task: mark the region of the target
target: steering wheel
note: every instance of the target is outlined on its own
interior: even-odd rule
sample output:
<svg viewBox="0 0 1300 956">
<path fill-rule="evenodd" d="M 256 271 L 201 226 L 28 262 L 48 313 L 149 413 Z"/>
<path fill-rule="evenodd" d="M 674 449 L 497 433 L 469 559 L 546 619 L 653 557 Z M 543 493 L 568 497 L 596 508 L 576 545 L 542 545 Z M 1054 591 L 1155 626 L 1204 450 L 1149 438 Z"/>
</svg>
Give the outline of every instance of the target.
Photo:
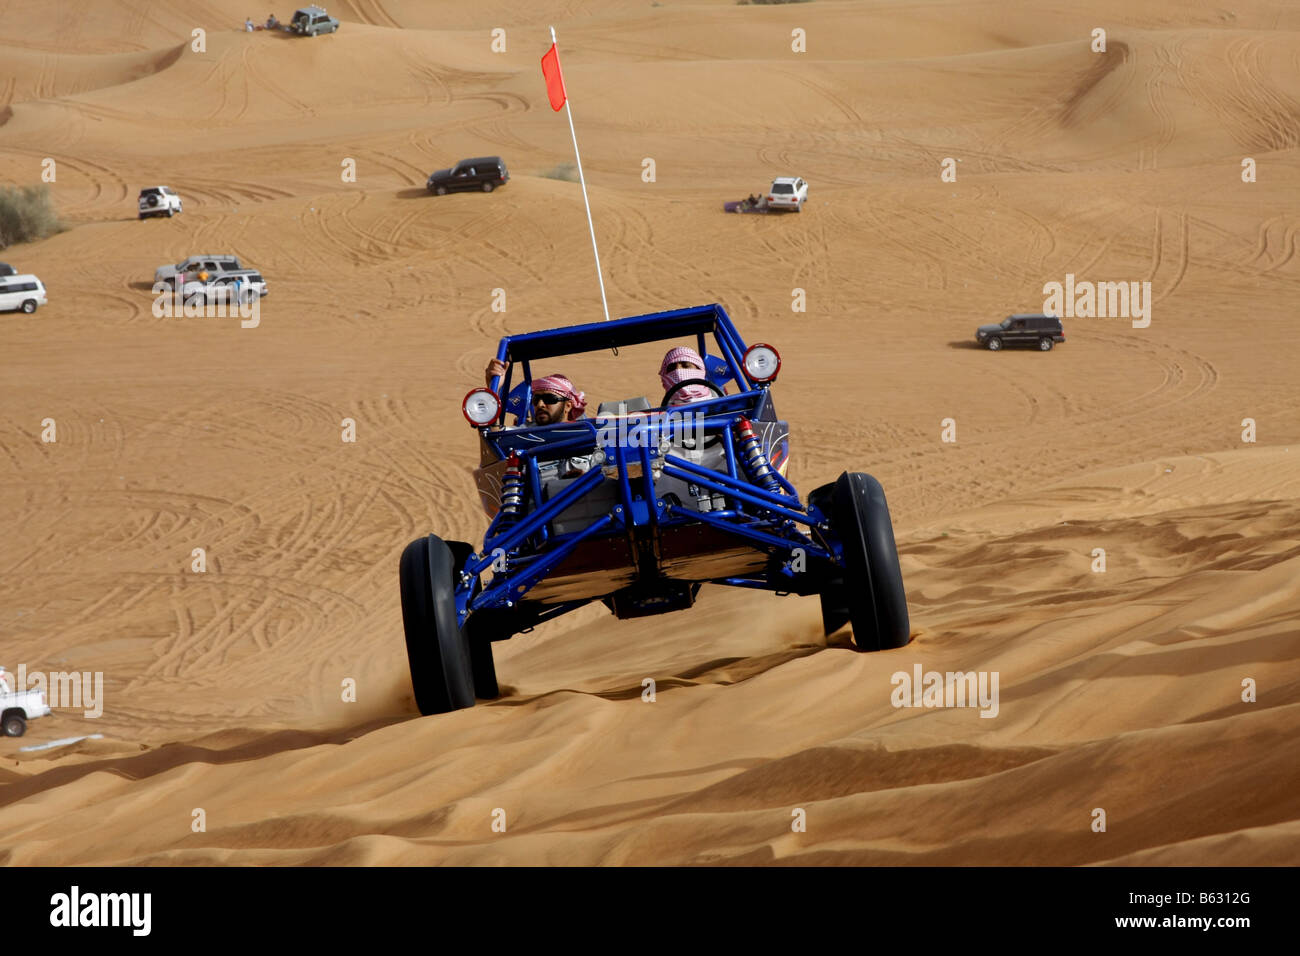
<svg viewBox="0 0 1300 956">
<path fill-rule="evenodd" d="M 694 378 L 681 381 L 669 387 L 665 393 L 660 407 L 667 407 L 670 400 L 680 390 L 687 386 L 694 385 L 703 385 L 708 387 L 719 397 L 725 397 L 725 392 L 711 381 L 701 378 Z"/>
</svg>

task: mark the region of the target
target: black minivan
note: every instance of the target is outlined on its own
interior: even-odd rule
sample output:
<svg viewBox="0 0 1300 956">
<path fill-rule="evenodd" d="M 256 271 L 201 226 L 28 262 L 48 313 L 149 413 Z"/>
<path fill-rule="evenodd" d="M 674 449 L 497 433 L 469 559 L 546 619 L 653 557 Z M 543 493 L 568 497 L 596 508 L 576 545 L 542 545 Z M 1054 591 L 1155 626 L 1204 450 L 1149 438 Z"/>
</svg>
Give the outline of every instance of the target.
<svg viewBox="0 0 1300 956">
<path fill-rule="evenodd" d="M 462 160 L 450 169 L 437 170 L 429 176 L 426 185 L 428 190 L 437 195 L 443 195 L 450 191 L 469 189 L 491 192 L 495 188 L 508 182 L 510 176 L 502 159 L 494 156 Z"/>
<path fill-rule="evenodd" d="M 1065 339 L 1061 322 L 1058 317 L 1039 314 L 1017 314 L 1006 317 L 1001 323 L 981 326 L 976 331 L 976 342 L 995 352 L 1005 347 L 1026 346 L 1049 352 L 1056 343 L 1063 343 Z"/>
</svg>

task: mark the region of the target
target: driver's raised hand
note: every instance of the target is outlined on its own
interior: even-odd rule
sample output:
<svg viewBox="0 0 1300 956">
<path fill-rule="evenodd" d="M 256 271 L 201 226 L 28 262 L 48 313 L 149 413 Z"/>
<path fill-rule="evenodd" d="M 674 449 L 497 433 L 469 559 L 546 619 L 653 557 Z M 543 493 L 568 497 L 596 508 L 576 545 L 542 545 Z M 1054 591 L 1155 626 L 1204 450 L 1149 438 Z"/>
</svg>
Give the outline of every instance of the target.
<svg viewBox="0 0 1300 956">
<path fill-rule="evenodd" d="M 494 357 L 489 362 L 485 371 L 485 383 L 490 389 L 492 378 L 496 376 L 504 376 L 507 367 L 504 362 Z"/>
</svg>

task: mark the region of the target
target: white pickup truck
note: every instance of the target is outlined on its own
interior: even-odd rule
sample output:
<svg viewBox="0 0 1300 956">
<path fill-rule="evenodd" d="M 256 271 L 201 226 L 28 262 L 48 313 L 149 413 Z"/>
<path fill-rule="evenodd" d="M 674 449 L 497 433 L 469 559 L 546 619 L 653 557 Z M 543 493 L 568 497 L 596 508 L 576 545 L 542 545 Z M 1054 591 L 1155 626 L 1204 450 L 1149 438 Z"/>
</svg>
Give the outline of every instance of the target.
<svg viewBox="0 0 1300 956">
<path fill-rule="evenodd" d="M 29 720 L 49 715 L 51 712 L 44 691 L 17 690 L 12 689 L 10 676 L 0 667 L 0 728 L 5 736 L 19 737 L 24 734 Z"/>
</svg>

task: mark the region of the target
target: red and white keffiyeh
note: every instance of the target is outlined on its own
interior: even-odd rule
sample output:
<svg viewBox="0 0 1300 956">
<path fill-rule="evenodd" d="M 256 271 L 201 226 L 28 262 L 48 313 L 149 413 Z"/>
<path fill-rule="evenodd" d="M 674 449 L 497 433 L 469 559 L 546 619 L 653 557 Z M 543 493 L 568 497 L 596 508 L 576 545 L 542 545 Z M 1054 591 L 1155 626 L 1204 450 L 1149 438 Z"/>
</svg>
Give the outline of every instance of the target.
<svg viewBox="0 0 1300 956">
<path fill-rule="evenodd" d="M 668 351 L 662 360 L 659 375 L 665 391 L 681 381 L 707 378 L 704 362 L 698 352 L 688 347 L 676 347 Z M 713 391 L 704 385 L 689 385 L 677 391 L 668 404 L 674 406 L 713 397 Z M 682 361 L 691 363 L 695 368 L 667 370 L 670 365 Z"/>
<path fill-rule="evenodd" d="M 578 390 L 568 378 L 560 374 L 556 373 L 538 379 L 534 379 L 531 384 L 532 394 L 551 392 L 561 395 L 571 402 L 567 420 L 572 421 L 581 417 L 586 408 L 585 393 Z"/>
</svg>

